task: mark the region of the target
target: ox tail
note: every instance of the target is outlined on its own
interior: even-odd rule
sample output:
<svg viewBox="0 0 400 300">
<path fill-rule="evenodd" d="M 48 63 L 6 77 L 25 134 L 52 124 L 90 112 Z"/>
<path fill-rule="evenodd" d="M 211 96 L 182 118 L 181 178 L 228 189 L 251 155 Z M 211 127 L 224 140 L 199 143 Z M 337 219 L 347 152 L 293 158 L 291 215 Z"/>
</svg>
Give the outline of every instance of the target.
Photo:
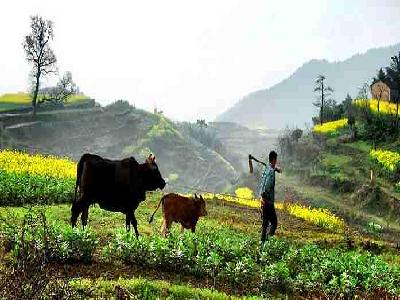
<svg viewBox="0 0 400 300">
<path fill-rule="evenodd" d="M 156 209 L 151 216 L 149 220 L 149 224 L 153 221 L 155 213 L 156 213 L 159 208 L 161 204 L 164 204 L 165 196 L 163 196 L 160 200 L 158 205 Z"/>
<path fill-rule="evenodd" d="M 77 201 L 77 195 L 78 187 L 80 187 L 81 176 L 82 176 L 84 164 L 86 159 L 86 154 L 84 154 L 79 161 L 77 167 L 76 183 L 75 188 L 74 198 L 73 202 L 76 203 Z"/>
</svg>

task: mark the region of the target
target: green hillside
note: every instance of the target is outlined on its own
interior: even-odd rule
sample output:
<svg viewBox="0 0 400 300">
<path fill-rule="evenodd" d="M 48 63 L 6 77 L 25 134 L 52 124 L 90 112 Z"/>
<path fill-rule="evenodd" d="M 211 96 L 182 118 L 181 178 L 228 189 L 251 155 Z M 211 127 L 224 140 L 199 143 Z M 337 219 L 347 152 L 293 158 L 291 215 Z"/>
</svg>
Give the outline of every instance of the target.
<svg viewBox="0 0 400 300">
<path fill-rule="evenodd" d="M 286 175 L 283 179 L 285 188 L 292 196 L 293 200 L 319 207 L 326 207 L 334 211 L 366 233 L 376 236 L 384 237 L 399 245 L 400 227 L 400 191 L 399 187 L 400 143 L 396 136 L 383 135 L 380 141 L 368 139 L 363 131 L 362 118 L 352 129 L 347 125 L 334 129 L 333 122 L 327 122 L 321 127 L 330 128 L 329 130 L 322 129 L 318 125 L 314 127 L 313 131 L 305 135 L 298 141 L 291 140 L 290 132 L 280 137 L 282 160 L 287 169 Z M 358 137 L 354 137 L 353 132 L 358 132 Z M 296 149 L 294 153 L 291 149 Z"/>
<path fill-rule="evenodd" d="M 207 189 L 213 191 L 225 191 L 230 190 L 237 180 L 238 174 L 231 164 L 219 153 L 188 136 L 180 130 L 178 126 L 162 115 L 149 113 L 140 109 L 136 109 L 123 102 L 120 104 L 114 104 L 103 108 L 97 107 L 90 109 L 73 109 L 56 111 L 40 112 L 33 121 L 29 116 L 3 117 L 5 126 L 5 138 L 8 142 L 8 147 L 30 151 L 69 157 L 76 161 L 86 152 L 95 153 L 105 157 L 118 158 L 133 156 L 140 161 L 144 160 L 151 152 L 156 154 L 158 163 L 165 177 L 173 180 L 169 183 L 184 186 L 191 186 L 201 189 Z M 180 190 L 186 191 L 188 189 L 180 186 Z"/>
</svg>

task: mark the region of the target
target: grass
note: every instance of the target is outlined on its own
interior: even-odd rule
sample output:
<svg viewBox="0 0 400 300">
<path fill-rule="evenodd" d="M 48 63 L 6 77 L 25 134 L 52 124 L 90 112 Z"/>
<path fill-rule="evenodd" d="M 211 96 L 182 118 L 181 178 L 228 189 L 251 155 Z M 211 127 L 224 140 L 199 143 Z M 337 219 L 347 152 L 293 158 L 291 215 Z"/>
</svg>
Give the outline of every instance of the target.
<svg viewBox="0 0 400 300">
<path fill-rule="evenodd" d="M 263 299 L 259 297 L 233 297 L 221 292 L 206 288 L 194 288 L 188 284 L 172 284 L 164 280 L 151 280 L 139 277 L 139 278 L 128 279 L 108 280 L 100 279 L 96 280 L 86 279 L 76 279 L 69 282 L 70 287 L 85 297 L 98 299 L 105 298 L 109 299 L 114 296 L 116 289 L 121 290 L 129 297 L 134 297 L 137 299 L 161 299 L 165 298 L 170 299 L 213 299 L 217 300 L 230 299 Z"/>
<path fill-rule="evenodd" d="M 291 191 L 295 191 L 299 198 L 295 201 L 304 201 L 315 207 L 327 208 L 345 219 L 349 225 L 358 230 L 363 229 L 358 225 L 363 224 L 368 224 L 370 221 L 380 225 L 384 228 L 390 227 L 391 230 L 395 230 L 395 232 L 386 237 L 388 241 L 393 241 L 394 238 L 398 237 L 400 230 L 400 226 L 397 220 L 392 220 L 380 215 L 365 211 L 358 206 L 358 204 L 354 203 L 350 200 L 350 195 L 334 193 L 330 192 L 325 188 L 317 186 L 313 186 L 303 183 L 297 177 L 283 175 L 278 183 L 282 189 L 286 189 Z M 379 236 L 374 236 L 373 239 L 377 241 L 384 237 L 384 235 Z M 372 238 L 370 235 L 368 238 Z"/>
<path fill-rule="evenodd" d="M 253 237 L 258 238 L 261 223 L 258 210 L 241 206 L 237 207 L 219 200 L 207 200 L 209 217 L 200 219 L 198 226 L 198 230 L 206 230 L 210 228 L 226 227 L 234 234 L 239 232 Z M 294 216 L 282 210 L 278 210 L 279 225 L 278 226 L 278 236 L 300 242 L 311 242 L 318 241 L 322 239 L 329 239 L 333 241 L 340 241 L 342 237 L 342 233 L 321 228 Z M 89 225 L 104 241 L 112 237 L 116 229 L 123 229 L 125 225 L 125 218 L 123 214 L 119 213 L 114 213 L 103 210 L 96 206 L 90 208 L 89 215 Z M 160 212 L 156 213 L 155 220 L 150 226 L 148 223 L 148 219 L 157 206 L 160 194 L 151 194 L 146 201 L 142 203 L 137 211 L 136 216 L 138 220 L 140 233 L 147 235 L 159 234 L 162 220 L 162 216 Z M 69 226 L 70 212 L 70 204 L 57 204 L 59 205 L 41 206 L 36 207 L 44 209 L 49 222 L 55 223 L 61 226 Z M 0 215 L 4 216 L 11 213 L 13 220 L 18 223 L 22 223 L 23 216 L 28 211 L 27 207 L 0 207 Z M 178 229 L 179 225 L 174 225 L 175 229 Z"/>
<path fill-rule="evenodd" d="M 372 145 L 365 141 L 363 141 L 359 140 L 351 143 L 344 144 L 345 147 L 348 147 L 357 150 L 361 152 L 366 153 L 368 154 L 372 147 Z"/>
</svg>

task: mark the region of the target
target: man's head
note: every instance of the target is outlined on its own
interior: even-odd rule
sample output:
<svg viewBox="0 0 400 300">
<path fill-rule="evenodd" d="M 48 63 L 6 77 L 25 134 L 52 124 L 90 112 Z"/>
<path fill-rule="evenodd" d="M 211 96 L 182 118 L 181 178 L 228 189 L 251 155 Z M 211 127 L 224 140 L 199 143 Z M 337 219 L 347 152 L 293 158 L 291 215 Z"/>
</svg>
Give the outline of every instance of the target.
<svg viewBox="0 0 400 300">
<path fill-rule="evenodd" d="M 274 167 L 276 166 L 277 160 L 277 153 L 275 151 L 271 151 L 269 154 L 269 163 Z"/>
</svg>

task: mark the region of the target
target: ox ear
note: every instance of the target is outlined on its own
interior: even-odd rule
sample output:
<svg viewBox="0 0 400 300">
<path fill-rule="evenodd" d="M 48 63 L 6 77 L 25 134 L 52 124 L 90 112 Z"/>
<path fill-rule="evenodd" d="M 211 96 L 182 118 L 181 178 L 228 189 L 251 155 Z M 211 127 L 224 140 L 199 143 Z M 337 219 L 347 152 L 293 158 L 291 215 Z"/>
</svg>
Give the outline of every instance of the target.
<svg viewBox="0 0 400 300">
<path fill-rule="evenodd" d="M 155 162 L 155 155 L 154 157 L 153 153 L 149 153 L 151 154 L 147 157 L 146 162 L 150 164 Z"/>
</svg>

